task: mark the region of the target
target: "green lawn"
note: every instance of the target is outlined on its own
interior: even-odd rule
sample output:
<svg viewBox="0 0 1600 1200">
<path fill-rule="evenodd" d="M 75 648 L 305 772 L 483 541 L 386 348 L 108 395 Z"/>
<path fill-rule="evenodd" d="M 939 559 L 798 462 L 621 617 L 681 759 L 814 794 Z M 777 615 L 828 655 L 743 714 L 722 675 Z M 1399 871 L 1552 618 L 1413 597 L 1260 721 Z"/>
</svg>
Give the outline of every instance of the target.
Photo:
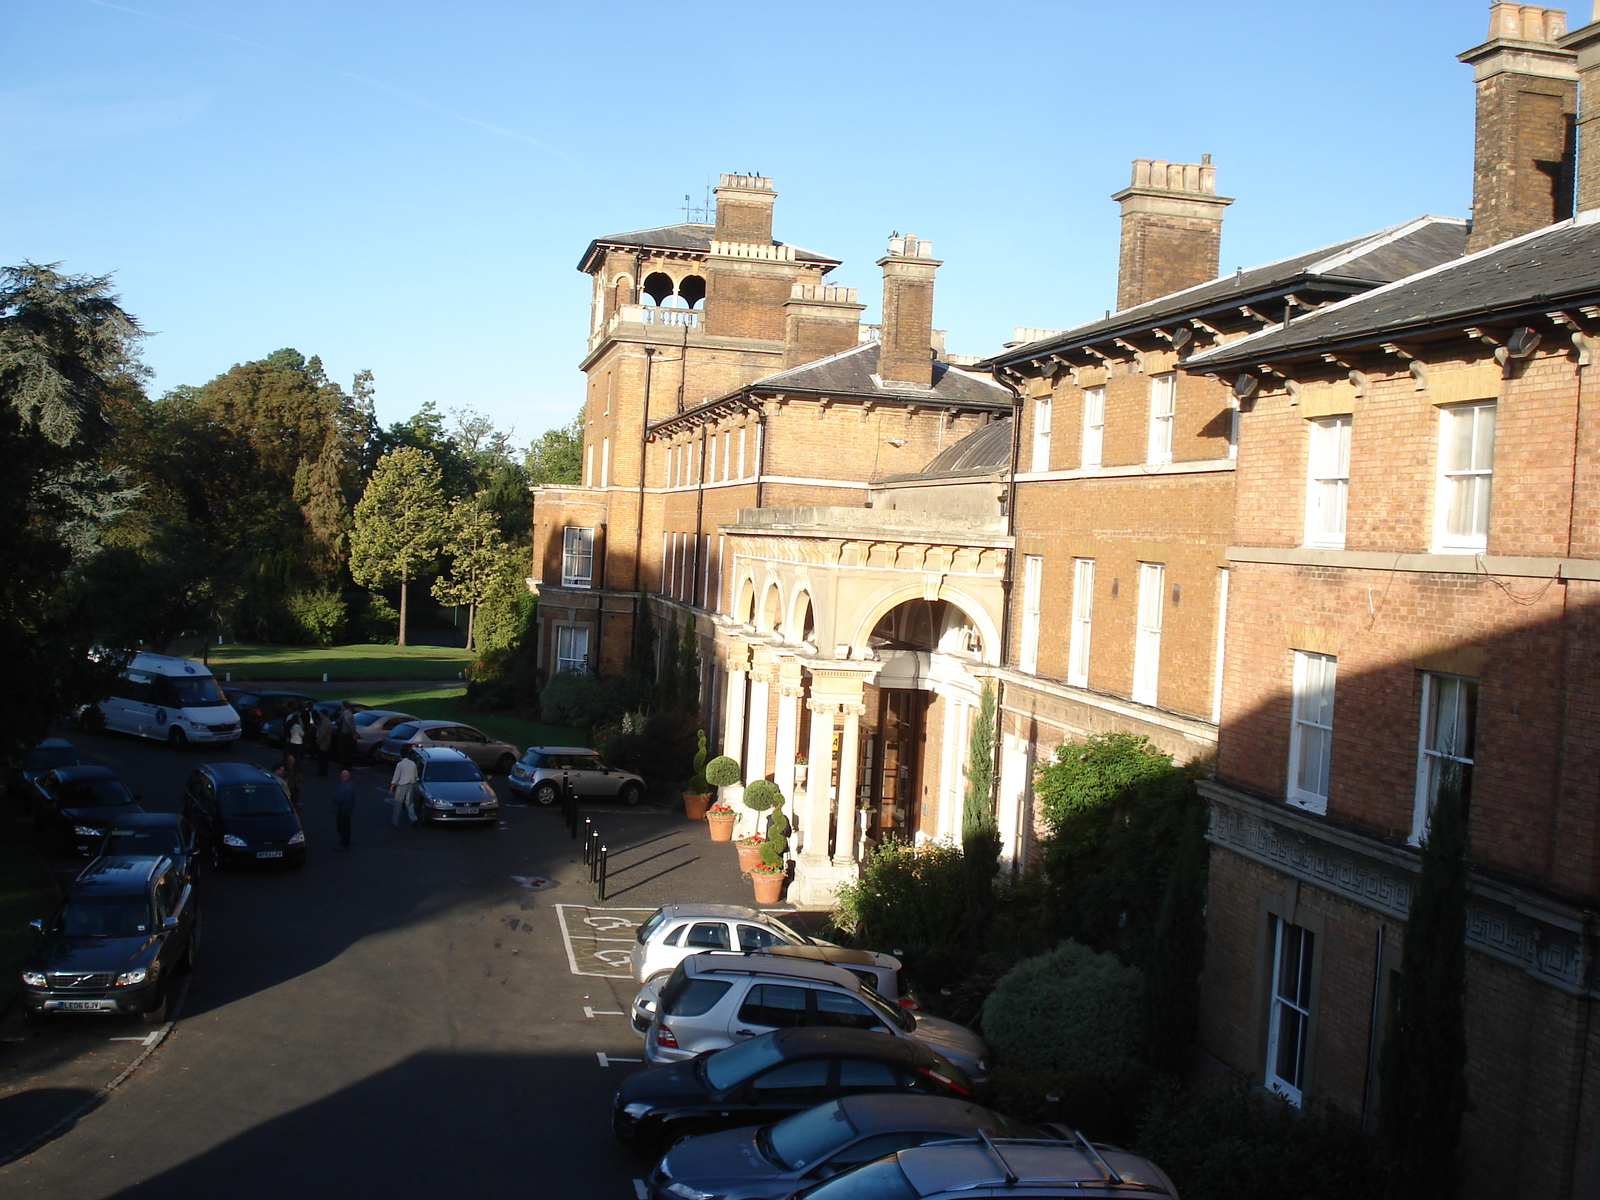
<svg viewBox="0 0 1600 1200">
<path fill-rule="evenodd" d="M 344 698 L 373 706 L 405 712 L 423 719 L 458 719 L 494 737 L 515 744 L 520 750 L 535 745 L 586 745 L 585 735 L 575 728 L 542 723 L 511 716 L 462 711 L 458 703 L 465 693 L 459 686 L 411 690 L 377 690 L 356 693 Z"/>
<path fill-rule="evenodd" d="M 207 648 L 207 659 L 212 669 L 219 677 L 230 671 L 235 680 L 262 681 L 320 681 L 325 672 L 330 682 L 397 680 L 457 680 L 473 658 L 467 650 L 432 646 L 354 645 L 321 648 L 277 646 L 235 643 Z"/>
<path fill-rule="evenodd" d="M 51 871 L 32 849 L 9 814 L 0 814 L 0 1008 L 4 1007 L 20 985 L 21 966 L 38 937 L 27 925 L 35 917 L 48 918 L 61 895 Z"/>
</svg>

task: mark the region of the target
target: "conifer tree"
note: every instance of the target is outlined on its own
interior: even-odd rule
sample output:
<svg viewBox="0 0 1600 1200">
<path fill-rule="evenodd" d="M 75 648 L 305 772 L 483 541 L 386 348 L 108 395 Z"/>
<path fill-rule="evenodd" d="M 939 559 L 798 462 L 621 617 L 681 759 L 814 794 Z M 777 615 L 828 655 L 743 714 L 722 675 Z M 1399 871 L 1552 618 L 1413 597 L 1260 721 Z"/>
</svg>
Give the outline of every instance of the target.
<svg viewBox="0 0 1600 1200">
<path fill-rule="evenodd" d="M 701 677 L 701 669 L 698 645 L 699 641 L 693 618 L 689 617 L 685 624 L 682 633 L 682 639 L 677 658 L 678 684 L 677 708 L 686 713 L 695 714 L 699 712 Z"/>
<path fill-rule="evenodd" d="M 996 698 L 992 686 L 986 684 L 970 731 L 962 823 L 963 862 L 967 885 L 966 922 L 969 945 L 976 947 L 983 935 L 994 907 L 994 885 L 998 870 L 1000 843 L 994 799 L 994 756 L 996 729 Z"/>
<path fill-rule="evenodd" d="M 641 590 L 636 598 L 629 663 L 629 672 L 648 684 L 655 682 L 657 675 L 657 666 L 655 658 L 656 636 L 653 616 L 651 612 L 647 593 Z"/>
<path fill-rule="evenodd" d="M 668 626 L 662 638 L 662 648 L 661 663 L 657 678 L 658 707 L 664 711 L 676 708 L 680 683 L 679 670 L 679 657 L 680 643 L 676 611 L 669 616 Z"/>
</svg>

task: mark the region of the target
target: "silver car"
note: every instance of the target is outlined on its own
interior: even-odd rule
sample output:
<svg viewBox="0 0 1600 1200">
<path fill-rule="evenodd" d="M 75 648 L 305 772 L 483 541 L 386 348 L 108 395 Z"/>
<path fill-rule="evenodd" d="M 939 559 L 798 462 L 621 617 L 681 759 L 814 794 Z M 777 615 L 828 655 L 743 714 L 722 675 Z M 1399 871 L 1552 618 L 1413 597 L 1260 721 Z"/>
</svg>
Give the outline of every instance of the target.
<svg viewBox="0 0 1600 1200">
<path fill-rule="evenodd" d="M 486 772 L 508 773 L 518 758 L 517 748 L 509 743 L 492 739 L 477 729 L 457 721 L 430 719 L 404 722 L 391 730 L 374 755 L 377 760 L 394 764 L 409 749 L 430 746 L 443 746 L 460 751 Z"/>
<path fill-rule="evenodd" d="M 408 752 L 419 768 L 416 801 L 416 812 L 421 823 L 494 823 L 499 815 L 499 800 L 477 765 L 457 750 L 441 747 L 417 747 Z"/>
<path fill-rule="evenodd" d="M 800 1026 L 842 1027 L 874 1031 L 922 1043 L 958 1066 L 980 1089 L 989 1082 L 988 1047 L 975 1032 L 949 1020 L 917 1014 L 886 1001 L 849 971 L 829 964 L 761 955 L 739 956 L 700 953 L 682 961 L 662 989 L 658 1009 L 645 1038 L 646 1062 L 660 1064 L 684 1061 L 781 1028 Z"/>
<path fill-rule="evenodd" d="M 719 950 L 749 952 L 775 945 L 832 945 L 794 931 L 775 916 L 745 906 L 707 903 L 668 904 L 656 910 L 638 928 L 630 955 L 630 967 L 636 983 L 663 980 L 685 957 L 696 953 Z"/>
<path fill-rule="evenodd" d="M 530 748 L 510 769 L 508 785 L 513 792 L 543 806 L 552 805 L 559 800 L 564 779 L 571 783 L 580 799 L 615 799 L 628 806 L 635 806 L 644 798 L 645 782 L 639 775 L 608 766 L 593 749 L 565 746 L 539 746 Z"/>
<path fill-rule="evenodd" d="M 412 715 L 393 710 L 377 709 L 366 709 L 355 714 L 355 753 L 357 758 L 371 759 L 393 729 L 402 724 L 420 720 Z"/>
</svg>

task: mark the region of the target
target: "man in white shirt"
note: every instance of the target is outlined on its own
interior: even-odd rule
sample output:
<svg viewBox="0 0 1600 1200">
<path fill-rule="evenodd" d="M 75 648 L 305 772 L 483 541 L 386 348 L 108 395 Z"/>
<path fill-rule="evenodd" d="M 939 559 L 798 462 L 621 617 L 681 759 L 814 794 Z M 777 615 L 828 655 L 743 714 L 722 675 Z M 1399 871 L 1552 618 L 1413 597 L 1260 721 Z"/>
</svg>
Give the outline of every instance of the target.
<svg viewBox="0 0 1600 1200">
<path fill-rule="evenodd" d="M 413 795 L 418 775 L 417 763 L 408 756 L 402 756 L 397 764 L 388 787 L 389 792 L 395 797 L 391 823 L 392 827 L 398 827 L 403 809 L 409 817 L 412 826 L 416 827 L 418 823 L 415 811 Z"/>
</svg>

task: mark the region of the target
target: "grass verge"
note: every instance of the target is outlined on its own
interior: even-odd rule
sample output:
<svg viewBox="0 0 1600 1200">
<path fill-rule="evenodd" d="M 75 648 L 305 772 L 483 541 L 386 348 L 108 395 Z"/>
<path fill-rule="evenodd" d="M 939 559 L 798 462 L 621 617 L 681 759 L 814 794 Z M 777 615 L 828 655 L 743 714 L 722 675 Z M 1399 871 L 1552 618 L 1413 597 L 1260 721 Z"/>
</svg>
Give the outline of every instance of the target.
<svg viewBox="0 0 1600 1200">
<path fill-rule="evenodd" d="M 35 852 L 10 814 L 0 812 L 0 1009 L 8 1004 L 20 986 L 20 970 L 38 935 L 28 927 L 28 922 L 35 917 L 48 917 L 58 901 L 60 893 L 53 874 L 46 864 Z"/>
<path fill-rule="evenodd" d="M 471 663 L 473 655 L 464 649 L 432 646 L 353 645 L 318 648 L 235 643 L 207 648 L 207 661 L 218 676 L 230 671 L 236 679 L 256 681 L 317 681 L 326 673 L 330 681 L 424 680 L 455 680 Z"/>
<path fill-rule="evenodd" d="M 513 716 L 466 711 L 459 705 L 465 694 L 460 686 L 425 689 L 376 691 L 350 695 L 349 699 L 365 704 L 408 713 L 423 719 L 446 719 L 459 720 L 501 740 L 513 743 L 521 749 L 536 745 L 586 745 L 585 735 L 575 728 L 533 721 Z"/>
</svg>

